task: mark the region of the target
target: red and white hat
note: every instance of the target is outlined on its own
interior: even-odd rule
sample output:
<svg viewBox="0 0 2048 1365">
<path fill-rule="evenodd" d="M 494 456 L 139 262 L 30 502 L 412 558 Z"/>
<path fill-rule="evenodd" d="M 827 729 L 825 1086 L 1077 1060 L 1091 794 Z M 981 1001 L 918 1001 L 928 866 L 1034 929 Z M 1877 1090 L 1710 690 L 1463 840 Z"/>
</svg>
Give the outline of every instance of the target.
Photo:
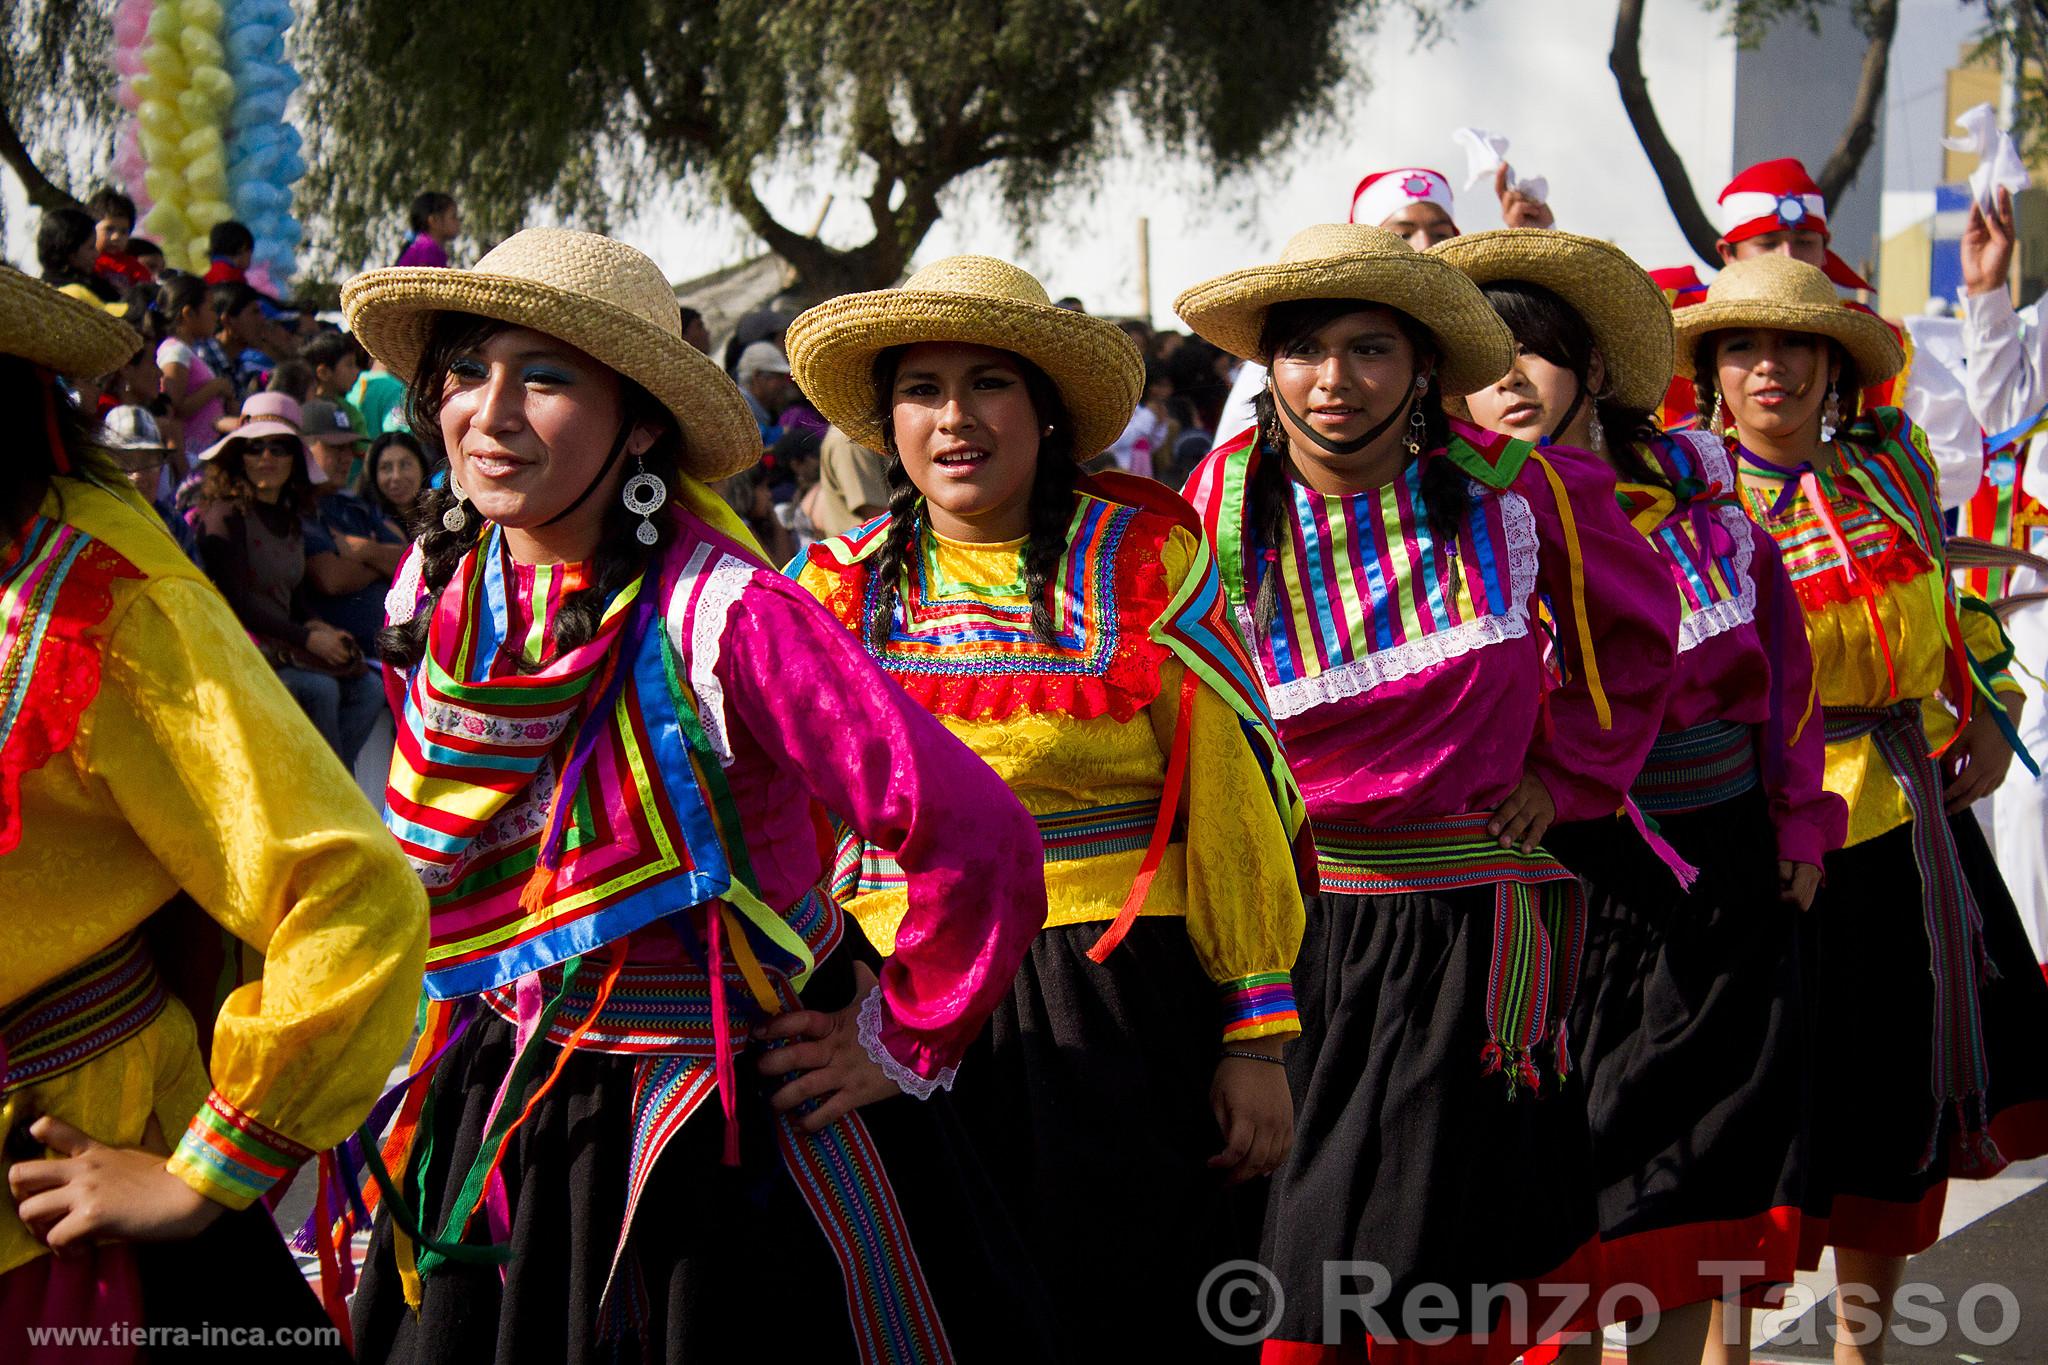
<svg viewBox="0 0 2048 1365">
<path fill-rule="evenodd" d="M 1751 165 L 1733 178 L 1719 195 L 1719 224 L 1723 241 L 1731 245 L 1762 234 L 1783 231 L 1817 231 L 1826 242 L 1830 237 L 1825 197 L 1800 160 L 1788 156 Z M 1830 250 L 1823 269 L 1832 281 L 1845 287 L 1868 290 L 1871 286 Z"/>
<path fill-rule="evenodd" d="M 1354 192 L 1349 222 L 1375 227 L 1417 201 L 1433 203 L 1448 216 L 1455 218 L 1454 195 L 1448 179 L 1439 171 L 1417 167 L 1404 167 L 1370 174 L 1361 181 Z"/>
</svg>

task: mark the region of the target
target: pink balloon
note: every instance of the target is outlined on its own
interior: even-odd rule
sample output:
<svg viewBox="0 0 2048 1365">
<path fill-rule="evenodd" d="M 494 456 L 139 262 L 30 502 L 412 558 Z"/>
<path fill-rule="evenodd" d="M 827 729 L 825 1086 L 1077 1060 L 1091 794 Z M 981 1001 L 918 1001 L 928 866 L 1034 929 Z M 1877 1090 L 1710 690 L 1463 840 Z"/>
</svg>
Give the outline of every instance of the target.
<svg viewBox="0 0 2048 1365">
<path fill-rule="evenodd" d="M 146 171 L 146 164 L 139 152 L 125 152 L 115 159 L 113 167 L 116 180 L 124 184 L 135 185 L 141 182 Z"/>
<path fill-rule="evenodd" d="M 121 108 L 132 113 L 138 108 L 141 101 L 139 94 L 125 80 L 116 89 L 116 99 Z"/>
<path fill-rule="evenodd" d="M 260 293 L 274 297 L 280 294 L 268 264 L 254 264 L 246 273 L 247 282 Z"/>
<path fill-rule="evenodd" d="M 116 51 L 138 49 L 146 42 L 149 17 L 147 12 L 117 12 L 112 25 Z"/>
<path fill-rule="evenodd" d="M 113 62 L 115 70 L 123 77 L 132 78 L 142 73 L 146 68 L 139 49 L 131 48 L 120 48 L 115 51 Z"/>
</svg>

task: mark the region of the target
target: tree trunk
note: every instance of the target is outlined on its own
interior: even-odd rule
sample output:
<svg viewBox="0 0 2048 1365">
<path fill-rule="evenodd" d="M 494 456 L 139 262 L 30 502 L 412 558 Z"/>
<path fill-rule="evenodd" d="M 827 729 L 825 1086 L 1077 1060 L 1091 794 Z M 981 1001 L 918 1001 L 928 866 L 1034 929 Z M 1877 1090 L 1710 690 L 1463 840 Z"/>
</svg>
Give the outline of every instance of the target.
<svg viewBox="0 0 2048 1365">
<path fill-rule="evenodd" d="M 1619 0 L 1609 64 L 1630 122 L 1656 174 L 1665 197 L 1691 249 L 1706 263 L 1719 265 L 1718 232 L 1693 191 L 1683 160 L 1662 128 L 1641 67 L 1640 44 L 1644 0 Z M 1883 102 L 1890 53 L 1897 22 L 1898 0 L 1879 0 L 1872 8 L 1867 47 L 1856 98 L 1839 141 L 1817 178 L 1824 196 L 1833 201 L 1854 180 L 1874 139 L 1876 121 Z"/>
<path fill-rule="evenodd" d="M 83 210 L 82 204 L 46 177 L 35 163 L 33 157 L 23 142 L 11 118 L 4 109 L 0 109 L 0 162 L 12 169 L 21 181 L 31 205 L 42 210 L 70 207 Z"/>
<path fill-rule="evenodd" d="M 898 282 L 910 257 L 939 216 L 935 195 L 911 190 L 898 210 L 888 210 L 889 192 L 879 186 L 868 202 L 876 233 L 868 242 L 850 249 L 835 249 L 815 237 L 792 229 L 775 218 L 744 178 L 735 178 L 724 185 L 730 203 L 768 248 L 790 265 L 796 278 L 788 293 L 797 304 L 807 306 L 841 294 L 887 288 Z"/>
</svg>

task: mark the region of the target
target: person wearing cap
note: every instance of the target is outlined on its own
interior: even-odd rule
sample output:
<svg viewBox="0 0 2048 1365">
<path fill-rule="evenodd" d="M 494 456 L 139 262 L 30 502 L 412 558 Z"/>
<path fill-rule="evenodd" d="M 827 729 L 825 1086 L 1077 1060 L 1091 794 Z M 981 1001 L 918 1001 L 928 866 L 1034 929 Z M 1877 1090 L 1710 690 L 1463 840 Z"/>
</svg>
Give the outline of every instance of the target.
<svg viewBox="0 0 2048 1365">
<path fill-rule="evenodd" d="M 764 444 L 770 443 L 779 432 L 775 416 L 796 397 L 796 386 L 792 383 L 790 362 L 779 343 L 763 339 L 749 344 L 740 356 L 735 373 L 736 380 L 758 427 Z"/>
<path fill-rule="evenodd" d="M 1056 307 L 1029 273 L 988 256 L 953 256 L 923 269 L 898 288 L 836 298 L 799 316 L 787 337 L 799 382 L 837 429 L 888 455 L 889 515 L 810 549 L 791 568 L 899 684 L 996 770 L 1039 822 L 1049 912 L 1009 993 L 963 1065 L 960 1106 L 1066 1323 L 1087 1325 L 1085 1359 L 1212 1359 L 1220 1349 L 1195 1310 L 1196 1291 L 1216 1265 L 1254 1253 L 1243 1183 L 1268 1174 L 1285 1154 L 1293 1128 L 1280 1051 L 1299 1028 L 1289 976 L 1302 926 L 1292 848 L 1302 811 L 1249 668 L 1220 612 L 1211 558 L 1188 507 L 1152 480 L 1080 470 L 1116 439 L 1141 392 L 1143 360 L 1115 323 Z M 906 947 L 902 880 L 886 845 L 843 841 L 833 885 L 879 948 Z"/>
<path fill-rule="evenodd" d="M 183 452 L 165 438 L 154 415 L 147 408 L 131 404 L 116 407 L 104 415 L 102 443 L 137 492 L 150 505 L 185 555 L 196 566 L 200 564 L 196 531 L 166 494 L 167 472 L 175 469 Z M 137 353 L 146 356 L 149 348 L 143 345 Z"/>
<path fill-rule="evenodd" d="M 1411 165 L 1369 173 L 1355 186 L 1347 221 L 1356 224 L 1374 224 L 1397 235 L 1419 253 L 1458 235 L 1455 191 L 1442 171 Z M 1264 366 L 1248 361 L 1240 366 L 1216 429 L 1216 445 L 1222 444 L 1255 425 L 1254 402 L 1267 385 Z M 1511 227 L 1551 228 L 1555 219 L 1550 207 L 1508 188 L 1505 163 L 1495 181 L 1504 220 Z"/>
<path fill-rule="evenodd" d="M 350 410 L 329 400 L 315 399 L 304 404 L 301 430 L 316 477 L 314 515 L 304 521 L 303 530 L 308 558 L 332 556 L 316 582 L 309 606 L 318 617 L 346 632 L 368 658 L 376 656 L 376 637 L 382 627 L 384 599 L 410 540 L 358 494 L 369 436 L 356 428 Z"/>
<path fill-rule="evenodd" d="M 160 1335 L 329 1330 L 261 1200 L 311 1156 L 361 1124 L 410 1028 L 426 936 L 424 896 L 374 815 L 206 578 L 182 555 L 81 414 L 62 399 L 52 376 L 110 372 L 140 344 L 132 328 L 11 270 L 0 269 L 0 398 L 21 420 L 0 467 L 0 669 L 9 701 L 0 729 L 0 1036 L 7 1054 L 0 1106 L 7 1197 L 0 1201 L 0 1357 L 39 1359 L 36 1331 L 126 1328 Z M 303 1358 L 345 1362 L 347 1351 L 330 1345 Z"/>
<path fill-rule="evenodd" d="M 2040 300 L 2016 312 L 2009 289 L 2016 237 L 2011 190 L 2000 189 L 1989 213 L 1974 202 L 1961 245 L 1966 386 L 1972 411 L 1988 437 L 1981 481 L 1959 510 L 1960 533 L 2038 555 L 2048 554 L 2048 459 L 2040 451 L 2038 423 L 2048 405 L 2048 331 L 2043 331 Z M 2023 917 L 2044 975 L 2048 975 L 2048 780 L 2013 769 L 1990 801 L 1994 854 Z M 2013 671 L 2027 698 L 2022 740 L 2034 755 L 2048 753 L 2048 698 L 2039 679 L 2048 669 L 2048 575 L 2034 567 L 1972 571 L 1967 580 L 1980 595 L 2019 600 L 2001 610 L 2022 667 Z"/>
<path fill-rule="evenodd" d="M 1665 570 L 1616 505 L 1612 477 L 1595 461 L 1482 430 L 1445 413 L 1442 395 L 1478 391 L 1513 367 L 1515 341 L 1475 286 L 1452 266 L 1375 227 L 1320 224 L 1294 236 L 1277 263 L 1238 271 L 1188 289 L 1174 305 L 1194 333 L 1233 354 L 1271 367 L 1258 426 L 1209 455 L 1187 487 L 1215 547 L 1226 595 L 1253 649 L 1290 763 L 1308 798 L 1320 879 L 1295 975 L 1304 1033 L 1287 1058 L 1298 1119 L 1293 1153 L 1274 1178 L 1263 1258 L 1286 1291 L 1286 1309 L 1266 1350 L 1269 1360 L 1338 1359 L 1337 1336 L 1355 1353 L 1366 1327 L 1355 1314 L 1323 1317 L 1325 1263 L 1369 1260 L 1386 1268 L 1390 1334 L 1408 1339 L 1445 1325 L 1456 1349 L 1507 1360 L 1539 1324 L 1494 1323 L 1501 1301 L 1463 1301 L 1425 1326 L 1399 1309 L 1424 1287 L 1589 1281 L 1597 1252 L 1583 1090 L 1562 1081 L 1586 909 L 1576 879 L 1541 843 L 1552 821 L 1603 818 L 1619 808 L 1655 737 L 1674 660 L 1678 610 Z M 1565 680 L 1554 687 L 1536 618 L 1539 595 L 1552 604 Z"/>
<path fill-rule="evenodd" d="M 1736 174 L 1717 198 L 1721 235 L 1716 244 L 1722 265 L 1775 253 L 1814 266 L 1842 289 L 1870 293 L 1873 287 L 1831 250 L 1825 197 L 1800 160 L 1788 157 L 1757 163 Z M 1884 325 L 1908 352 L 1908 363 L 1889 381 L 1871 386 L 1860 402 L 1865 412 L 1890 405 L 1904 409 L 1921 431 L 1939 475 L 1944 506 L 1954 506 L 1972 493 L 1981 461 L 1981 437 L 1961 380 L 1937 358 L 1912 349 L 1904 330 L 1886 321 Z M 1675 378 L 1660 418 L 1668 429 L 1691 424 L 1699 419 L 1683 376 Z M 1658 273 L 1681 281 L 1670 295 L 1674 308 L 1697 302 L 1704 296 L 1698 288 L 1686 288 L 1683 269 Z M 1861 302 L 1845 301 L 1844 307 L 1870 312 Z"/>
<path fill-rule="evenodd" d="M 1477 423 L 1506 435 L 1593 453 L 1616 474 L 1618 504 L 1663 562 L 1679 604 L 1678 660 L 1657 739 L 1630 795 L 1698 878 L 1685 890 L 1639 840 L 1601 820 L 1555 829 L 1551 847 L 1593 888 L 1588 979 L 1571 1032 L 1589 1099 L 1605 1281 L 1636 1285 L 1661 1312 L 1652 1343 L 1632 1341 L 1635 1358 L 1699 1360 L 1708 1343 L 1729 1340 L 1717 1315 L 1731 1285 L 1715 1268 L 1740 1265 L 1739 1287 L 1790 1283 L 1796 1269 L 1805 1186 L 1806 1062 L 1798 926 L 1820 883 L 1822 856 L 1843 843 L 1847 808 L 1824 787 L 1822 727 L 1807 722 L 1813 670 L 1801 612 L 1776 544 L 1743 510 L 1725 447 L 1700 430 L 1663 434 L 1651 418 L 1674 370 L 1671 311 L 1658 284 L 1611 244 L 1551 230 L 1506 230 L 1461 236 L 1432 250 L 1476 282 L 1515 336 L 1519 352 L 1508 374 L 1463 400 Z M 1616 1299 L 1610 1310 L 1640 1312 L 1641 1298 Z"/>
<path fill-rule="evenodd" d="M 2038 1045 L 2048 1033 L 2048 991 L 1969 804 L 1997 786 L 2011 761 L 2022 694 L 2004 667 L 2011 652 L 1994 616 L 1952 584 L 1935 474 L 1917 429 L 1897 408 L 1856 411 L 1860 388 L 1893 378 L 1904 356 L 1881 319 L 1840 306 L 1828 277 L 1808 264 L 1772 255 L 1733 264 L 1716 278 L 1702 302 L 1675 314 L 1679 372 L 1692 377 L 1713 429 L 1729 428 L 1746 510 L 1779 544 L 1800 601 L 1815 662 L 1815 704 L 1827 743 L 1826 786 L 1849 805 L 1846 847 L 1829 854 L 1811 914 L 1815 1028 L 1813 1175 L 1829 1216 L 1813 1224 L 1807 1254 L 1831 1242 L 1845 1293 L 1838 1311 L 1846 1330 L 1870 1311 L 1885 1320 L 1906 1259 L 1936 1241 L 1949 1177 L 1982 1178 L 2048 1150 L 2048 1075 Z"/>
<path fill-rule="evenodd" d="M 316 489 L 325 479 L 307 457 L 300 406 L 284 394 L 258 394 L 244 404 L 243 423 L 199 456 L 202 474 L 196 518 L 202 565 L 344 764 L 351 764 L 382 710 L 381 690 L 351 634 L 316 608 L 315 594 L 335 595 L 347 586 L 350 567 L 315 521 Z"/>
<path fill-rule="evenodd" d="M 398 727 L 387 823 L 428 887 L 432 918 L 423 1031 L 387 1149 L 351 1157 L 389 1174 L 353 1319 L 363 1361 L 733 1359 L 784 1339 L 825 1360 L 856 1359 L 860 1342 L 894 1342 L 914 1360 L 1033 1358 L 1029 1270 L 1004 1258 L 1000 1227 L 941 1092 L 1014 973 L 1045 911 L 1037 828 L 997 778 L 887 678 L 811 598 L 766 564 L 707 485 L 759 460 L 759 433 L 738 390 L 682 337 L 674 294 L 656 264 L 630 247 L 594 234 L 540 227 L 512 235 L 468 270 L 393 267 L 356 276 L 341 292 L 351 332 L 409 386 L 409 406 L 449 478 L 420 501 L 421 536 L 394 585 L 380 650 Z M 819 888 L 827 817 L 897 853 L 910 903 L 896 954 L 873 973 L 858 929 Z M 344 1247 L 353 1215 L 326 1237 Z"/>
</svg>

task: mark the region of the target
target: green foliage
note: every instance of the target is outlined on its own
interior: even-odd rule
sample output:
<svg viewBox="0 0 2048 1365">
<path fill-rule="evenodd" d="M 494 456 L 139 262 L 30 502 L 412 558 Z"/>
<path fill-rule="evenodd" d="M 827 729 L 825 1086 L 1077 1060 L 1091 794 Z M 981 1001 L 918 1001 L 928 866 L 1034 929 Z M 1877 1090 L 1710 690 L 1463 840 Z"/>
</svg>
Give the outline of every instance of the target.
<svg viewBox="0 0 2048 1365">
<path fill-rule="evenodd" d="M 1795 22 L 1815 33 L 1819 33 L 1823 12 L 1842 9 L 1842 0 L 1704 0 L 1708 11 L 1726 12 L 1727 18 L 1725 28 L 1745 48 L 1756 48 L 1776 24 L 1788 21 Z M 1873 32 L 1878 7 L 1873 0 L 1851 0 L 1849 10 L 1859 30 L 1869 37 Z"/>
<path fill-rule="evenodd" d="M 1978 59 L 2004 63 L 2005 69 L 2016 73 L 2011 129 L 2027 160 L 2032 164 L 2048 158 L 2048 0 L 1986 0 L 1987 24 L 1972 55 Z"/>
<path fill-rule="evenodd" d="M 731 208 L 818 291 L 891 282 L 940 214 L 940 194 L 958 178 L 987 169 L 1015 220 L 1027 226 L 1047 191 L 1097 167 L 1129 124 L 1164 149 L 1199 154 L 1226 175 L 1276 153 L 1325 119 L 1330 93 L 1347 80 L 1346 41 L 1394 11 L 1431 25 L 1471 0 L 629 0 L 567 9 L 557 0 L 305 0 L 294 39 L 308 83 L 305 121 L 315 166 L 304 200 L 315 249 L 332 266 L 387 258 L 399 240 L 403 204 L 422 187 L 456 193 L 474 237 L 492 242 L 543 209 L 596 227 L 650 189 L 677 185 Z M 832 251 L 775 218 L 754 189 L 768 169 L 823 167 L 863 180 L 875 238 L 852 251 Z"/>
<path fill-rule="evenodd" d="M 114 96 L 116 79 L 108 59 L 111 48 L 111 0 L 0 0 L 0 103 L 0 113 L 44 174 L 79 200 L 90 195 L 113 158 L 116 107 Z"/>
</svg>

